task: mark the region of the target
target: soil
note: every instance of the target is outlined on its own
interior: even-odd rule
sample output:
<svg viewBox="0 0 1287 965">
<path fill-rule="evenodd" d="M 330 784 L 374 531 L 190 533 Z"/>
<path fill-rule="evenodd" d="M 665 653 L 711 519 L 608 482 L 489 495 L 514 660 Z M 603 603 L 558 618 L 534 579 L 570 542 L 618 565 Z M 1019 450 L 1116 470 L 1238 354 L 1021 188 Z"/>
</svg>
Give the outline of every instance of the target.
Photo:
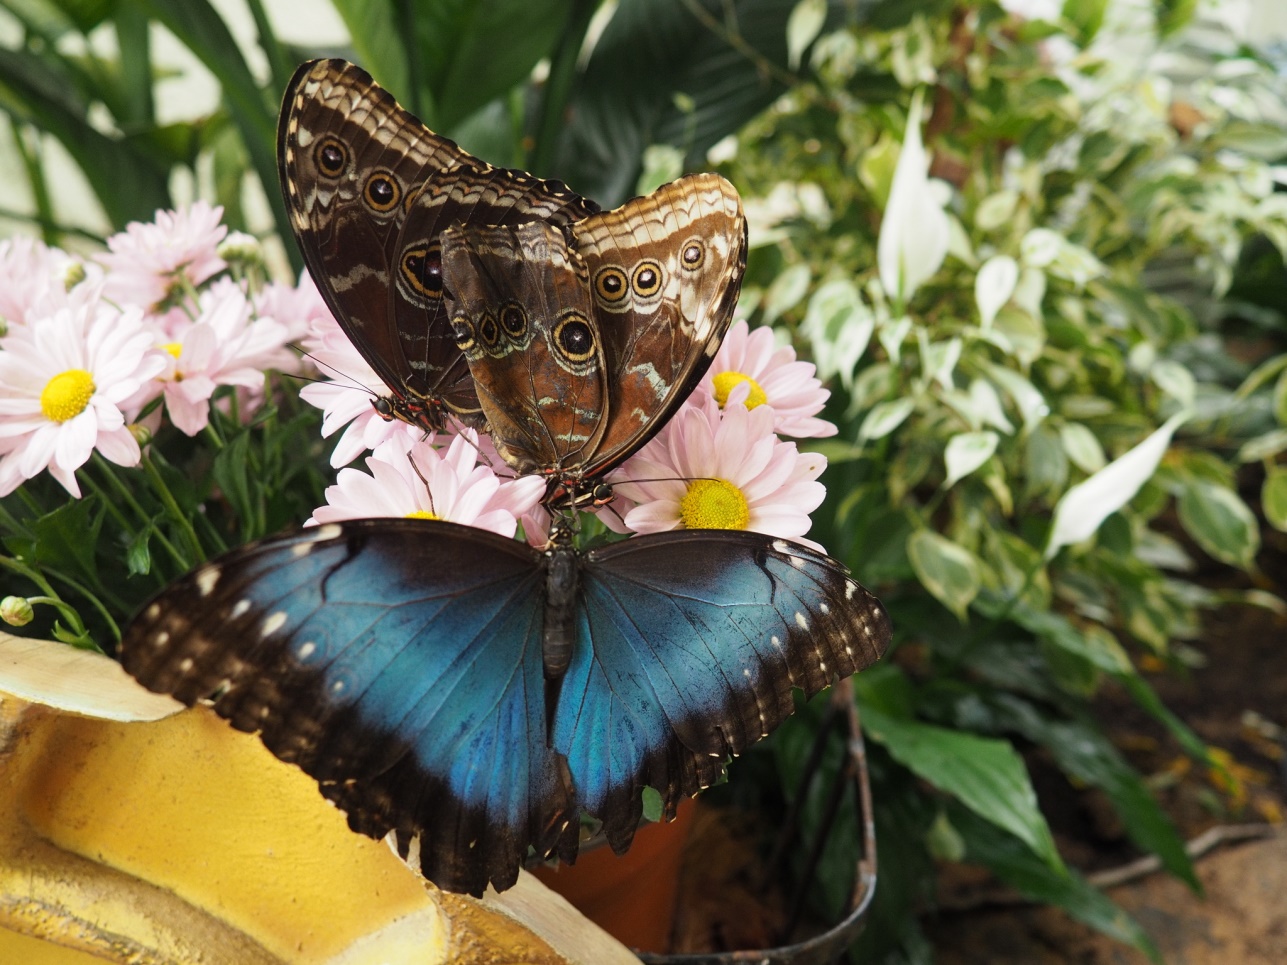
<svg viewBox="0 0 1287 965">
<path fill-rule="evenodd" d="M 1287 961 L 1287 710 L 1287 618 L 1258 606 L 1227 606 L 1206 619 L 1201 636 L 1176 651 L 1193 668 L 1185 672 L 1146 657 L 1139 663 L 1165 704 L 1209 745 L 1224 764 L 1224 771 L 1196 769 L 1175 740 L 1121 691 L 1105 690 L 1096 708 L 1118 747 L 1143 774 L 1185 839 L 1213 845 L 1195 860 L 1205 899 L 1165 873 L 1150 870 L 1127 840 L 1113 811 L 1098 791 L 1074 788 L 1039 755 L 1029 761 L 1042 805 L 1067 862 L 1100 882 L 1124 879 L 1107 892 L 1150 934 L 1164 961 L 1173 965 L 1281 965 Z M 940 911 L 926 923 L 943 965 L 1076 962 L 1091 965 L 1145 962 L 1149 959 L 1075 922 L 1058 910 L 1024 905 L 994 885 L 961 879 L 940 890 Z M 1261 570 L 1248 580 L 1207 559 L 1196 579 L 1210 588 L 1262 589 L 1287 600 L 1287 536 L 1266 528 L 1266 545 L 1258 557 Z"/>
</svg>

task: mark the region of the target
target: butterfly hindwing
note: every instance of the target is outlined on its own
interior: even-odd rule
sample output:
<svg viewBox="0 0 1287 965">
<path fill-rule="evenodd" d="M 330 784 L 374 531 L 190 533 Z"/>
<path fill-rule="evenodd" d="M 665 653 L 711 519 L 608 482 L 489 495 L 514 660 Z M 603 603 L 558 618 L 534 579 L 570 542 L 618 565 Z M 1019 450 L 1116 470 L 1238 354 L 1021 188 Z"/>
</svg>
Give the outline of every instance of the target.
<svg viewBox="0 0 1287 965">
<path fill-rule="evenodd" d="M 452 229 L 444 235 L 444 267 L 457 343 L 469 363 L 498 453 L 522 474 L 579 465 L 596 446 L 606 424 L 609 378 L 598 330 L 593 321 L 585 264 L 558 229 L 542 222 L 511 228 Z"/>
<path fill-rule="evenodd" d="M 519 471 L 577 478 L 600 476 L 642 446 L 682 403 L 706 371 L 731 320 L 745 264 L 745 221 L 735 189 L 717 174 L 690 175 L 612 211 L 596 214 L 559 229 L 531 225 L 505 232 L 489 228 L 457 227 L 443 235 L 443 273 L 449 317 L 469 364 L 499 452 Z M 521 337 L 506 335 L 505 314 L 525 313 L 527 325 Z"/>
<path fill-rule="evenodd" d="M 523 172 L 494 168 L 429 129 L 361 69 L 340 59 L 302 64 L 287 87 L 277 132 L 280 178 L 293 229 L 310 272 L 341 327 L 391 391 L 394 411 L 406 420 L 430 429 L 440 426 L 447 414 L 476 427 L 484 425 L 467 367 L 453 343 L 443 309 L 438 235 L 452 224 L 515 224 L 535 220 L 568 223 L 599 210 L 558 181 L 543 181 Z"/>
</svg>

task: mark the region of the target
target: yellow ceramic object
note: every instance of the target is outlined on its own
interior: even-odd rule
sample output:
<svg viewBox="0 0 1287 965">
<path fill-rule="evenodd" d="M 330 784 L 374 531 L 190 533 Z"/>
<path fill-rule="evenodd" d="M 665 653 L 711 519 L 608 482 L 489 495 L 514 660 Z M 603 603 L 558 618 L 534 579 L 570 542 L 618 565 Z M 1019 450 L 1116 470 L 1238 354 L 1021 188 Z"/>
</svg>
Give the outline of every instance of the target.
<svg viewBox="0 0 1287 965">
<path fill-rule="evenodd" d="M 510 894 L 481 902 L 437 892 L 383 844 L 350 832 L 343 815 L 322 798 L 313 779 L 270 755 L 256 737 L 238 733 L 202 707 L 151 720 L 128 720 L 135 697 L 140 718 L 172 711 L 127 678 L 115 678 L 116 665 L 106 658 L 0 635 L 0 692 L 18 690 L 24 697 L 0 696 L 0 962 L 78 965 L 104 960 L 132 965 L 386 965 L 508 961 L 539 963 L 638 961 L 528 875 Z M 44 660 L 61 661 L 51 680 L 32 688 L 31 674 Z M 115 720 L 91 718 L 96 684 Z"/>
</svg>

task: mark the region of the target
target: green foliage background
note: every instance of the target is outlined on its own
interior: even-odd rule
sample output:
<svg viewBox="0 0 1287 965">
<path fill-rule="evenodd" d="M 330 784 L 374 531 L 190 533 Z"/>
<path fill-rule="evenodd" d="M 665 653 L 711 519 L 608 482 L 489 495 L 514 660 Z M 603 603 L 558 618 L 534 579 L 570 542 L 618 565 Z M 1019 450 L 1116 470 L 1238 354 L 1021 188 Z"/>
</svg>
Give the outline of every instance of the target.
<svg viewBox="0 0 1287 965">
<path fill-rule="evenodd" d="M 603 26 L 598 0 L 334 0 L 351 34 L 351 55 L 429 124 L 488 160 L 563 179 L 607 206 L 716 157 L 746 198 L 756 229 L 742 311 L 785 332 L 830 381 L 839 436 L 817 446 L 830 457 L 829 496 L 811 533 L 883 597 L 896 622 L 897 652 L 856 680 L 871 752 L 880 854 L 878 904 L 856 956 L 865 962 L 931 959 L 915 917 L 930 906 L 936 860 L 981 863 L 1012 886 L 1151 953 L 1145 933 L 1060 859 L 1029 779 L 1022 752 L 1046 754 L 1071 782 L 1104 791 L 1134 844 L 1195 885 L 1182 840 L 1095 716 L 1092 700 L 1103 686 L 1121 687 L 1205 763 L 1209 750 L 1162 706 L 1136 667 L 1141 655 L 1183 663 L 1204 611 L 1231 604 L 1283 605 L 1264 594 L 1213 593 L 1187 577 L 1195 550 L 1253 573 L 1263 524 L 1287 529 L 1287 355 L 1268 354 L 1253 370 L 1229 353 L 1226 319 L 1236 314 L 1282 348 L 1282 261 L 1287 212 L 1264 172 L 1287 151 L 1282 125 L 1246 106 L 1283 91 L 1261 54 L 1192 32 L 1190 4 L 1158 3 L 1153 40 L 1209 72 L 1224 63 L 1240 109 L 1195 83 L 1106 80 L 1103 66 L 1072 67 L 1103 87 L 1101 101 L 1087 101 L 1051 63 L 1051 37 L 1088 46 L 1103 27 L 1105 4 L 1067 0 L 1059 23 L 1023 23 L 995 3 L 942 0 L 622 0 Z M 64 242 L 45 159 L 51 137 L 71 153 L 115 229 L 172 204 L 173 173 L 208 162 L 214 193 L 232 227 L 245 227 L 246 177 L 257 179 L 285 238 L 272 145 L 280 91 L 299 60 L 335 51 L 296 50 L 277 40 L 260 0 L 248 0 L 267 72 L 254 72 L 209 0 L 3 0 L 15 41 L 0 49 L 0 94 L 36 205 L 35 225 L 49 243 Z M 928 90 L 926 144 L 951 192 L 952 249 L 942 269 L 905 305 L 892 305 L 877 284 L 876 242 L 914 88 Z M 284 458 L 306 427 L 289 403 L 243 435 L 229 422 L 227 448 L 213 474 L 233 518 L 220 542 L 249 538 L 288 523 L 319 485 L 322 452 L 303 483 Z M 1190 417 L 1153 478 L 1085 544 L 1043 553 L 1058 500 L 1179 411 Z M 157 123 L 153 25 L 161 24 L 188 46 L 223 85 L 219 109 L 190 123 Z M 793 782 L 817 715 L 810 707 L 735 771 L 723 795 L 768 803 Z M 973 292 L 979 265 L 998 253 L 1032 263 L 1032 230 L 1051 230 L 1066 246 L 984 331 Z M 41 519 L 27 545 L 7 548 L 90 579 L 102 562 L 57 534 L 94 528 L 90 503 L 82 520 Z M 812 898 L 822 913 L 835 916 L 847 895 L 858 828 L 842 823 Z M 948 478 L 949 441 L 971 434 L 989 453 L 960 478 Z M 131 575 L 170 576 L 144 545 L 107 549 L 127 556 Z M 1167 99 L 1193 107 L 1202 121 L 1186 133 L 1167 112 Z M 1247 478 L 1263 481 L 1258 515 L 1244 500 Z"/>
</svg>

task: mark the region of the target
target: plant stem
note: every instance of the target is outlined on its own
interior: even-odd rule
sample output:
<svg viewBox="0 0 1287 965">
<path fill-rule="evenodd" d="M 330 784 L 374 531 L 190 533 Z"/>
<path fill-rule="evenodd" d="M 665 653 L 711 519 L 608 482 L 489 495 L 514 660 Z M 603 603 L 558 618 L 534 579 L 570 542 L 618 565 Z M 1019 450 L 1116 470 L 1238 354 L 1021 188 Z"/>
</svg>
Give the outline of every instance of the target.
<svg viewBox="0 0 1287 965">
<path fill-rule="evenodd" d="M 190 568 L 190 564 L 133 496 L 99 454 L 95 453 L 93 458 L 120 497 L 152 531 L 178 567 L 183 570 Z M 86 479 L 101 497 L 108 509 L 128 533 L 134 531 L 128 521 L 103 490 L 87 473 Z"/>
<path fill-rule="evenodd" d="M 183 512 L 161 476 L 150 456 L 145 453 L 140 461 L 151 482 L 155 491 L 173 520 L 189 543 L 192 554 L 185 567 L 187 569 L 204 560 L 206 555 L 193 526 L 191 522 Z"/>
</svg>

